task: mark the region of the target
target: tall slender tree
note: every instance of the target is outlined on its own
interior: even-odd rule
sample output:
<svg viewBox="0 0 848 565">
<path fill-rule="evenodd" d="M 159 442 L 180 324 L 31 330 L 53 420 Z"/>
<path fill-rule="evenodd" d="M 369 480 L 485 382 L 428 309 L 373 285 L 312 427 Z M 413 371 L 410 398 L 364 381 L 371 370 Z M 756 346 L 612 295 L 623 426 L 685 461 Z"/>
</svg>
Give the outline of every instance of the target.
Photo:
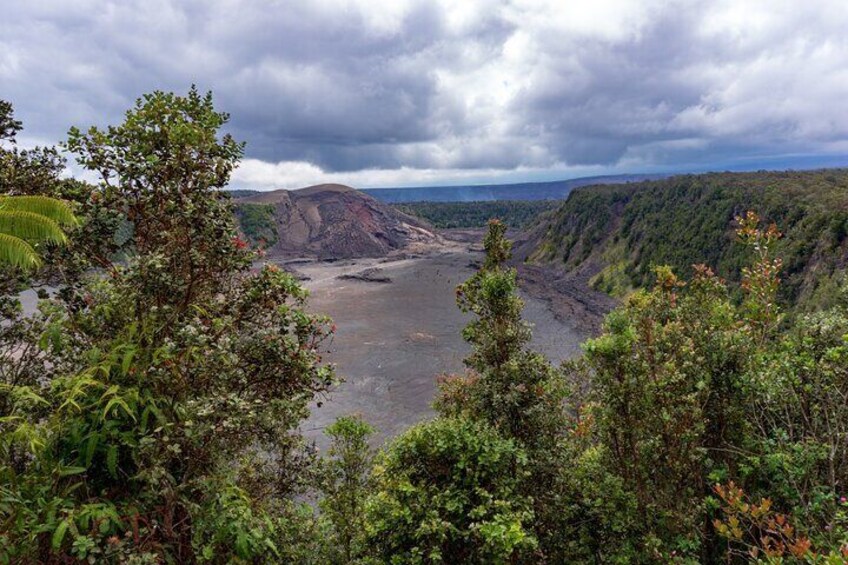
<svg viewBox="0 0 848 565">
<path fill-rule="evenodd" d="M 521 317 L 524 303 L 519 294 L 516 270 L 508 265 L 511 254 L 511 243 L 506 237 L 506 225 L 497 220 L 491 220 L 484 241 L 485 259 L 481 269 L 457 289 L 457 302 L 460 309 L 475 316 L 463 331 L 463 337 L 472 345 L 472 352 L 465 361 L 470 373 L 463 378 L 454 378 L 443 381 L 437 407 L 446 415 L 459 414 L 494 428 L 500 436 L 516 442 L 528 455 L 527 473 L 518 484 L 518 493 L 531 499 L 533 503 L 535 537 L 539 543 L 539 558 L 556 559 L 553 540 L 561 528 L 561 512 L 555 500 L 560 494 L 558 469 L 563 463 L 558 458 L 563 451 L 558 448 L 569 421 L 566 404 L 568 390 L 562 375 L 546 358 L 528 347 L 532 336 L 529 324 Z"/>
</svg>

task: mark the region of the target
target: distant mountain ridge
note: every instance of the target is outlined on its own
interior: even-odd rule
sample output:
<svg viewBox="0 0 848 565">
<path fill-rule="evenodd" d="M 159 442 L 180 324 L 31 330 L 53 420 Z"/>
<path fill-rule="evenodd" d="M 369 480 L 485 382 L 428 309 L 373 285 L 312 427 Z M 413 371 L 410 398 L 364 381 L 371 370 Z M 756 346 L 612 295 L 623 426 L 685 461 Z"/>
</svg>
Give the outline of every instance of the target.
<svg viewBox="0 0 848 565">
<path fill-rule="evenodd" d="M 361 190 L 384 202 L 393 203 L 420 202 L 460 202 L 506 200 L 554 200 L 566 198 L 573 189 L 584 186 L 598 184 L 620 184 L 660 179 L 669 176 L 665 174 L 627 174 L 586 177 L 564 180 L 540 182 L 531 182 L 508 184 L 497 184 L 423 187 L 368 189 Z"/>
<path fill-rule="evenodd" d="M 564 180 L 520 183 L 397 188 L 361 189 L 359 191 L 370 195 L 383 202 L 390 203 L 425 202 L 448 202 L 538 200 L 552 200 L 563 199 L 575 188 L 595 184 L 619 184 L 661 179 L 671 175 L 665 174 L 627 174 L 586 177 Z M 245 198 L 267 193 L 263 191 L 243 189 L 228 190 L 233 198 Z"/>
</svg>

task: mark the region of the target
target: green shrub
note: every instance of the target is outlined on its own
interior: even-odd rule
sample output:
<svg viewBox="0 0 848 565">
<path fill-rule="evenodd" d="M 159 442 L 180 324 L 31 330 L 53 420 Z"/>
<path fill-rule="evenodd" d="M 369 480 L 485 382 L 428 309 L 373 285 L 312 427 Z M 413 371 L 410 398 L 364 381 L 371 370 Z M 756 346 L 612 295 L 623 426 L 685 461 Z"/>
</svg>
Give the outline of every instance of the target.
<svg viewBox="0 0 848 565">
<path fill-rule="evenodd" d="M 531 501 L 518 493 L 519 484 L 526 474 L 527 456 L 513 441 L 504 439 L 485 426 L 462 419 L 442 418 L 412 428 L 393 441 L 379 460 L 374 470 L 375 492 L 367 502 L 367 544 L 380 562 L 401 564 L 426 563 L 509 563 L 532 554 L 537 541 L 533 538 Z"/>
<path fill-rule="evenodd" d="M 278 240 L 277 224 L 274 216 L 274 205 L 266 204 L 238 203 L 235 208 L 236 219 L 242 232 L 253 247 L 264 248 L 271 248 Z"/>
<path fill-rule="evenodd" d="M 365 501 L 371 490 L 372 453 L 367 440 L 374 432 L 374 428 L 358 416 L 343 416 L 324 431 L 332 440 L 328 455 L 321 460 L 318 469 L 318 489 L 322 496 L 319 504 L 322 522 L 326 523 L 325 546 L 325 560 L 330 563 L 349 564 L 361 561 L 369 549 L 364 539 L 365 521 Z"/>
</svg>

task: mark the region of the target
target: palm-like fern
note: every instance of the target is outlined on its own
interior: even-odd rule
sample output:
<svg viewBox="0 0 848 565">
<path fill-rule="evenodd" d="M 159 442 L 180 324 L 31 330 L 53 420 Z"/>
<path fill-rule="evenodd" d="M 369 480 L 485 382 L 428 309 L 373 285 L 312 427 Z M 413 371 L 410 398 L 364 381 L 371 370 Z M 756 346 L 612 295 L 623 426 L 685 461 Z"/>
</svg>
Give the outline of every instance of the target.
<svg viewBox="0 0 848 565">
<path fill-rule="evenodd" d="M 36 248 L 39 243 L 65 244 L 67 238 L 62 228 L 75 225 L 77 221 L 68 204 L 60 200 L 42 196 L 0 196 L 0 264 L 6 264 L 25 269 L 34 269 L 42 263 Z"/>
</svg>

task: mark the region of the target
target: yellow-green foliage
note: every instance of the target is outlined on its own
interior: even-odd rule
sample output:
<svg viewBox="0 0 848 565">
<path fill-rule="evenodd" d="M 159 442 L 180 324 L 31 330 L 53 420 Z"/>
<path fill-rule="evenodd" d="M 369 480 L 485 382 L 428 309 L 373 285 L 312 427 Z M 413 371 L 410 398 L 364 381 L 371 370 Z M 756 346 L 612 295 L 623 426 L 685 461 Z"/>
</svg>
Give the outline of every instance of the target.
<svg viewBox="0 0 848 565">
<path fill-rule="evenodd" d="M 794 172 L 720 173 L 680 176 L 657 181 L 580 188 L 574 191 L 560 209 L 548 219 L 550 228 L 533 257 L 540 260 L 554 260 L 572 270 L 589 260 L 599 262 L 604 272 L 594 285 L 617 295 L 629 286 L 644 287 L 650 284 L 654 267 L 668 264 L 681 276 L 691 276 L 693 264 L 704 263 L 721 273 L 733 286 L 741 279 L 741 270 L 746 261 L 745 251 L 735 241 L 733 217 L 746 210 L 755 210 L 764 221 L 777 223 L 784 236 L 775 248 L 784 261 L 780 298 L 785 304 L 799 302 L 802 308 L 830 306 L 831 293 L 815 291 L 829 277 L 844 270 L 841 259 L 848 247 L 848 169 L 826 170 Z M 614 248 L 624 246 L 623 253 Z"/>
<path fill-rule="evenodd" d="M 603 252 L 602 256 L 606 265 L 601 271 L 590 279 L 589 283 L 592 288 L 618 298 L 623 298 L 633 291 L 632 283 L 627 275 L 626 270 L 628 263 L 626 255 L 626 247 L 623 241 L 619 239 L 619 242 L 611 246 Z"/>
<path fill-rule="evenodd" d="M 29 271 L 41 265 L 41 245 L 46 244 L 64 244 L 66 240 L 64 230 L 77 224 L 70 206 L 62 200 L 38 194 L 39 189 L 54 190 L 60 183 L 59 174 L 64 163 L 55 150 L 39 148 L 32 150 L 19 150 L 16 145 L 15 136 L 22 127 L 21 123 L 13 119 L 11 103 L 0 100 L 0 142 L 8 143 L 0 146 L 0 266 L 10 266 Z"/>
</svg>

